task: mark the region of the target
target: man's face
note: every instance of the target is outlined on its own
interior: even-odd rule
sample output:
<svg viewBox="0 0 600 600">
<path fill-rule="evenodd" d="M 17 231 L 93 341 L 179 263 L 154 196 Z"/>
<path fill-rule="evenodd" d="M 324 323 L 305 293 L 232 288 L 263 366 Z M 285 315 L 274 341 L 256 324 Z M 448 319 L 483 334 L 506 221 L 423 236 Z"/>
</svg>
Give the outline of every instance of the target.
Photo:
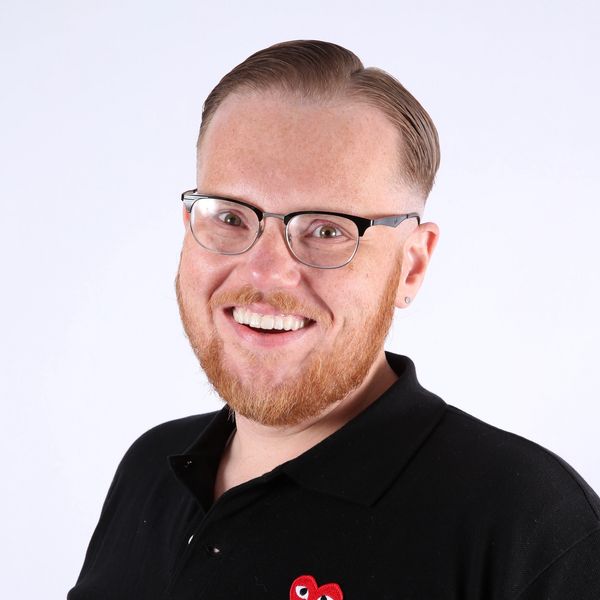
<svg viewBox="0 0 600 600">
<path fill-rule="evenodd" d="M 383 342 L 391 324 L 400 271 L 403 242 L 417 223 L 412 219 L 395 228 L 377 227 L 366 230 L 353 261 L 345 267 L 327 270 L 306 266 L 294 259 L 286 246 L 282 221 L 267 217 L 263 234 L 254 247 L 242 255 L 229 256 L 212 253 L 201 247 L 191 235 L 186 212 L 186 231 L 177 279 L 178 300 L 184 328 L 205 372 L 223 399 L 238 413 L 265 425 L 284 426 L 312 420 L 359 386 L 377 361 L 384 361 Z M 203 139 L 199 161 L 197 188 L 202 193 L 245 200 L 268 212 L 281 213 L 311 209 L 354 214 L 371 218 L 413 211 L 414 201 L 398 182 L 398 140 L 396 132 L 379 110 L 344 100 L 335 105 L 318 104 L 271 93 L 256 94 L 230 95 L 216 111 Z M 268 331 L 237 322 L 233 314 L 235 308 L 244 308 L 257 315 L 288 315 L 303 328 L 290 331 Z"/>
</svg>

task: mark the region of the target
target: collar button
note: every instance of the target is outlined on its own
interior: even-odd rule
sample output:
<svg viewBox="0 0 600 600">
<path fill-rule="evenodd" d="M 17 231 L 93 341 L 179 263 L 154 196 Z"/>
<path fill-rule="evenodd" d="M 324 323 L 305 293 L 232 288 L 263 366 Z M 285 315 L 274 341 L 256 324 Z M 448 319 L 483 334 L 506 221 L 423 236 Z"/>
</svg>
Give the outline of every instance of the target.
<svg viewBox="0 0 600 600">
<path fill-rule="evenodd" d="M 206 547 L 206 551 L 208 555 L 214 558 L 218 557 L 221 555 L 221 551 L 218 547 L 211 545 L 207 545 Z"/>
</svg>

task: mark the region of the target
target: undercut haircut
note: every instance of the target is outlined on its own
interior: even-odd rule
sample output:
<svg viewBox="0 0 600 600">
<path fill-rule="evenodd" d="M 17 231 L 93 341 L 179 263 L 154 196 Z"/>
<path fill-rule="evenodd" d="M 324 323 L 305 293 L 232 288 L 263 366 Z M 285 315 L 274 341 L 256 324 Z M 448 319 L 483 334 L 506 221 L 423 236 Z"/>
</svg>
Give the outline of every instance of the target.
<svg viewBox="0 0 600 600">
<path fill-rule="evenodd" d="M 399 174 L 401 180 L 422 195 L 424 201 L 432 188 L 440 159 L 439 141 L 437 131 L 431 118 L 414 96 L 395 78 L 381 69 L 373 67 L 365 68 L 360 59 L 352 52 L 336 44 L 313 40 L 297 40 L 279 43 L 254 53 L 224 76 L 210 93 L 203 106 L 202 117 L 197 146 L 198 152 L 204 134 L 215 112 L 226 97 L 235 92 L 252 92 L 279 91 L 317 102 L 346 99 L 365 103 L 382 111 L 398 132 L 400 137 L 399 160 Z"/>
</svg>

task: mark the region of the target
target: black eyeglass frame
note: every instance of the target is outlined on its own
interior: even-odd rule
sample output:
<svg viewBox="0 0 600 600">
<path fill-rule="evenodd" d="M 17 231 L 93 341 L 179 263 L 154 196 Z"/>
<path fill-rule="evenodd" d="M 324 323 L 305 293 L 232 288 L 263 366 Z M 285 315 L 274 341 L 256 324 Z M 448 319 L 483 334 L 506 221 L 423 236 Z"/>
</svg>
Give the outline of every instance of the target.
<svg viewBox="0 0 600 600">
<path fill-rule="evenodd" d="M 398 215 L 392 215 L 375 219 L 370 219 L 354 215 L 329 211 L 311 210 L 297 211 L 286 214 L 273 213 L 264 211 L 253 205 L 243 201 L 222 196 L 199 194 L 196 189 L 186 191 L 181 194 L 181 199 L 187 212 L 191 214 L 195 201 L 206 199 L 222 200 L 243 206 L 253 211 L 257 216 L 259 223 L 259 228 L 255 239 L 248 247 L 241 251 L 229 253 L 217 251 L 200 245 L 210 251 L 225 255 L 235 255 L 244 253 L 251 249 L 256 243 L 263 231 L 265 217 L 274 217 L 282 220 L 286 228 L 286 243 L 294 258 L 303 264 L 317 268 L 327 269 L 340 268 L 348 264 L 354 257 L 358 249 L 358 240 L 353 254 L 346 262 L 339 266 L 327 267 L 307 263 L 298 258 L 289 244 L 287 237 L 287 225 L 294 217 L 306 214 L 329 215 L 345 218 L 354 222 L 357 227 L 359 238 L 363 236 L 367 229 L 373 226 L 380 225 L 396 227 L 407 219 L 416 218 L 419 225 L 421 221 L 419 213 L 414 212 Z M 194 234 L 195 240 L 199 242 Z"/>
</svg>

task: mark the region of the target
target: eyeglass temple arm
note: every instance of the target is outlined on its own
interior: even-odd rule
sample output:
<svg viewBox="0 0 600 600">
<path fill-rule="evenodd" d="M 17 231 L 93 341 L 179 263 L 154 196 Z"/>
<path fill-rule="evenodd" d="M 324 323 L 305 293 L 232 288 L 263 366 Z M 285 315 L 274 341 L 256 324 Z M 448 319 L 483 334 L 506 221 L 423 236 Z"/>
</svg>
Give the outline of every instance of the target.
<svg viewBox="0 0 600 600">
<path fill-rule="evenodd" d="M 399 215 L 381 218 L 372 220 L 371 223 L 373 225 L 383 225 L 393 227 L 397 226 L 404 221 L 410 218 L 416 218 L 419 225 L 420 223 L 420 215 L 414 212 L 403 215 Z"/>
<path fill-rule="evenodd" d="M 193 204 L 197 199 L 204 197 L 202 194 L 199 194 L 197 189 L 192 189 L 186 191 L 181 194 L 181 199 L 187 211 L 190 212 Z"/>
</svg>

